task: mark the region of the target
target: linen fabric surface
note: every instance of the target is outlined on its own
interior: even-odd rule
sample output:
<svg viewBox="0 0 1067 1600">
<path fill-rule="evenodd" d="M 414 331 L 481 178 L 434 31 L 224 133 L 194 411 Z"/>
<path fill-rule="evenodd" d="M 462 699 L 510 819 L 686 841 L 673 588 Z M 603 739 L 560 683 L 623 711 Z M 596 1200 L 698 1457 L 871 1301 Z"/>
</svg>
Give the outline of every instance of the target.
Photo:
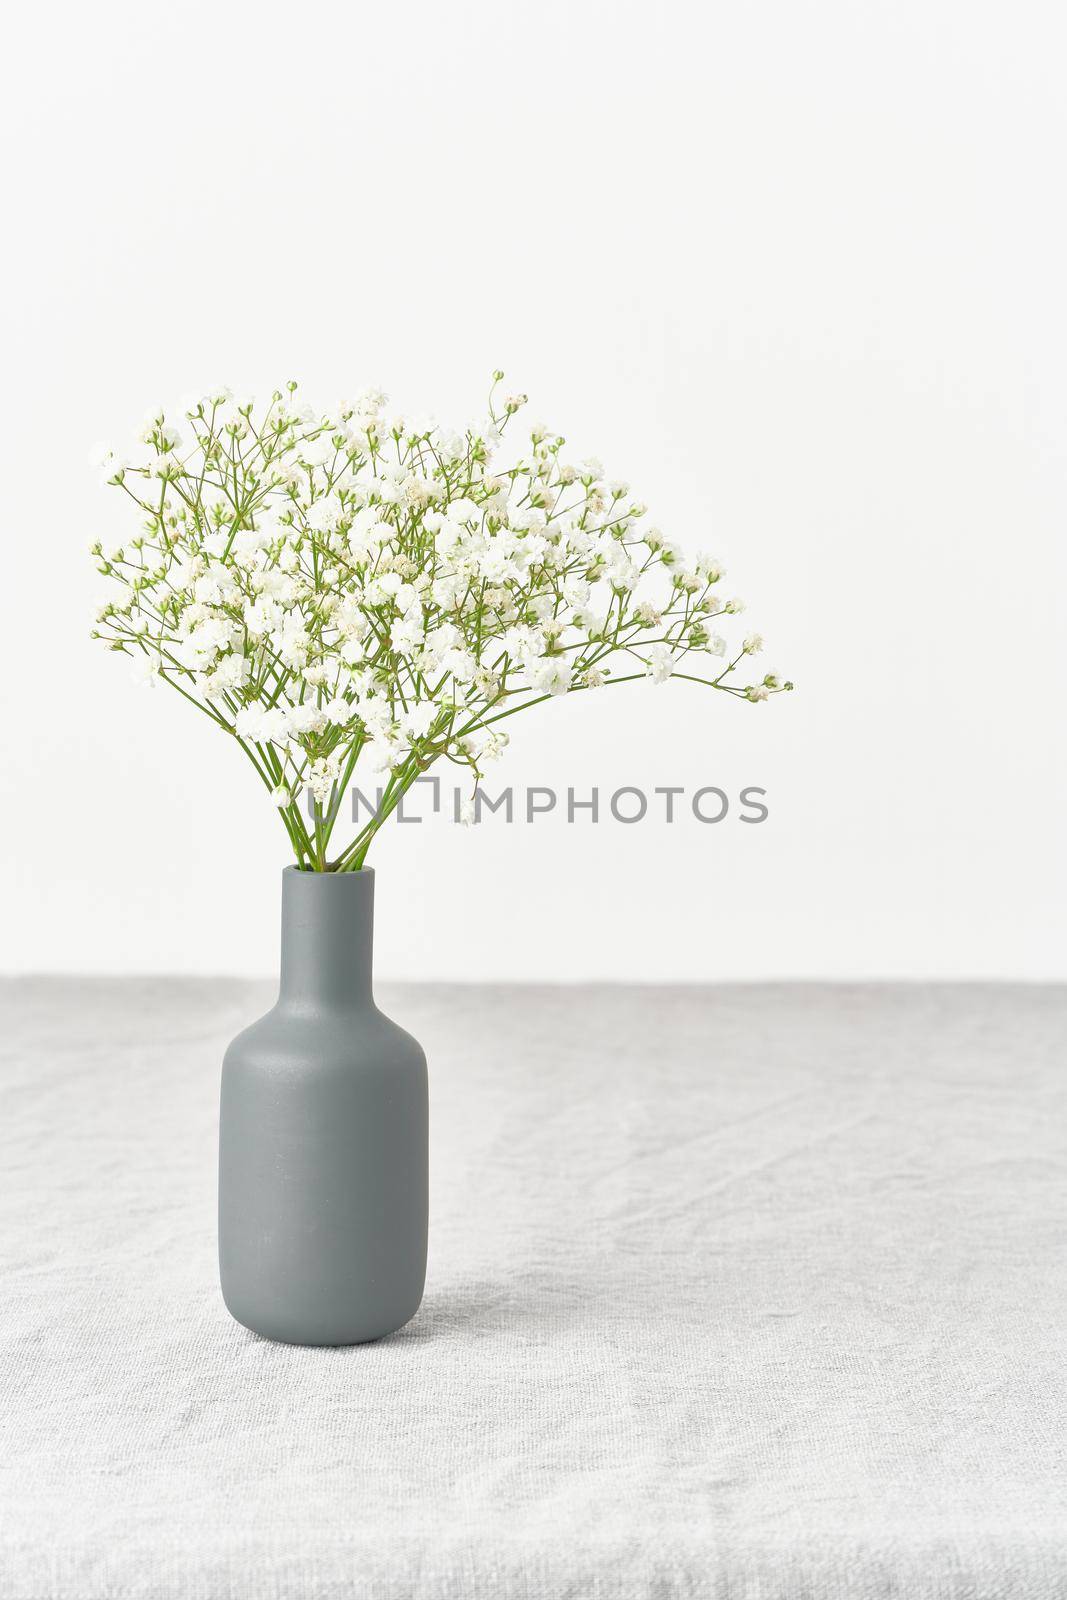
<svg viewBox="0 0 1067 1600">
<path fill-rule="evenodd" d="M 231 981 L 10 981 L 2 988 L 3 1302 L 1 1322 L 0 1593 L 6 1600 L 556 1600 L 840 1600 L 1054 1600 L 1067 1595 L 1067 1092 L 1067 990 L 1038 987 L 417 988 L 381 991 L 381 1004 L 425 1045 L 431 1076 L 431 1248 L 425 1305 L 409 1327 L 375 1346 L 313 1351 L 265 1342 L 229 1320 L 217 1291 L 214 1212 L 218 1073 L 225 1043 L 273 998 L 266 986 Z"/>
</svg>

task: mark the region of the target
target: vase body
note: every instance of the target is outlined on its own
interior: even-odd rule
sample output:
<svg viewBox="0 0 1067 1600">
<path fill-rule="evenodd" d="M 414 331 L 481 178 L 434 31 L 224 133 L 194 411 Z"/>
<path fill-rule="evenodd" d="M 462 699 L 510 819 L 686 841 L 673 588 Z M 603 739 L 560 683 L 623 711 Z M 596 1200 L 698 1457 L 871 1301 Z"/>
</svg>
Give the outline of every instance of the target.
<svg viewBox="0 0 1067 1600">
<path fill-rule="evenodd" d="M 378 1339 L 405 1324 L 419 1307 L 424 1283 L 427 1241 L 428 1135 L 426 1062 L 418 1042 L 377 1010 L 371 990 L 374 873 L 311 873 L 288 867 L 283 874 L 281 980 L 277 1004 L 230 1043 L 223 1064 L 220 1127 L 219 1206 L 220 1274 L 224 1301 L 237 1322 L 270 1339 L 305 1345 L 344 1345 Z"/>
</svg>

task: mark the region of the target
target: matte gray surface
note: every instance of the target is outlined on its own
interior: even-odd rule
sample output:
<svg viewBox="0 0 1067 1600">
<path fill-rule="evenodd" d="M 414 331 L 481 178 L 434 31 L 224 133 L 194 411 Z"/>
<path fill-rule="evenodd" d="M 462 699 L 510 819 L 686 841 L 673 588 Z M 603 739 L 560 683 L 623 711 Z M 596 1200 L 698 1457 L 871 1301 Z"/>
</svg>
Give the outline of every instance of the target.
<svg viewBox="0 0 1067 1600">
<path fill-rule="evenodd" d="M 403 1331 L 375 1345 L 313 1351 L 259 1340 L 227 1317 L 215 1274 L 215 1143 L 219 1058 L 228 1039 L 271 1000 L 270 987 L 233 983 L 38 983 L 3 989 L 3 1447 L 0 1451 L 0 1591 L 7 1600 L 310 1600 L 319 1597 L 624 1600 L 681 1595 L 733 1600 L 1058 1600 L 1067 1593 L 1067 1461 L 1065 1457 L 1067 1129 L 1065 992 L 1039 988 L 726 988 L 718 990 L 386 990 L 384 1003 L 424 1043 L 431 1066 L 431 1246 L 424 1307 Z"/>
<path fill-rule="evenodd" d="M 247 1328 L 272 1339 L 313 1346 L 354 1344 L 379 1338 L 404 1326 L 418 1309 L 424 1287 L 427 1247 L 427 1069 L 419 1043 L 377 1008 L 372 993 L 374 872 L 322 874 L 288 868 L 282 874 L 280 990 L 275 1005 L 238 1035 L 227 1048 L 222 1072 L 219 1171 L 219 1260 L 223 1295 L 230 1313 Z"/>
</svg>

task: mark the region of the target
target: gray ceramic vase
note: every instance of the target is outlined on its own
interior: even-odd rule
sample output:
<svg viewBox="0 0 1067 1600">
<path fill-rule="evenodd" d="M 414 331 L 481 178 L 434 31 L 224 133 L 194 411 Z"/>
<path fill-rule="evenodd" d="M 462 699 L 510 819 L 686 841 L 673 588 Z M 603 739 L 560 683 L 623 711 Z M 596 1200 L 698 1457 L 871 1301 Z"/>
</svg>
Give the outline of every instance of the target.
<svg viewBox="0 0 1067 1600">
<path fill-rule="evenodd" d="M 220 1119 L 219 1249 L 224 1301 L 237 1322 L 270 1339 L 305 1345 L 345 1345 L 378 1339 L 404 1325 L 419 1308 L 424 1283 L 427 1241 L 427 1081 L 425 1057 L 417 1042 L 378 1010 L 372 995 L 373 872 L 313 873 L 290 868 L 283 873 L 280 994 L 274 1007 L 232 1041 L 224 1057 Z"/>
</svg>

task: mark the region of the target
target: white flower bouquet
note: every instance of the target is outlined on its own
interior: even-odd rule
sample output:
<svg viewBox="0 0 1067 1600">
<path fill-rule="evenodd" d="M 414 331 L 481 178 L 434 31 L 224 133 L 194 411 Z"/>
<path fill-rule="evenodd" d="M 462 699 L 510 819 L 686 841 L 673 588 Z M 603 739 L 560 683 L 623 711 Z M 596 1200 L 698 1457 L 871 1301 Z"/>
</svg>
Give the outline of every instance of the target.
<svg viewBox="0 0 1067 1600">
<path fill-rule="evenodd" d="M 94 634 L 136 661 L 149 680 L 169 684 L 238 744 L 271 794 L 300 867 L 321 872 L 360 870 L 377 830 L 415 780 L 442 757 L 470 769 L 474 783 L 507 743 L 506 720 L 554 696 L 598 689 L 640 678 L 690 680 L 752 702 L 793 687 L 770 672 L 746 682 L 738 668 L 762 648 L 755 633 L 732 647 L 717 629 L 743 606 L 719 595 L 724 569 L 707 554 L 688 562 L 656 529 L 642 527 L 646 509 L 623 482 L 607 482 L 598 461 L 566 462 L 562 437 L 539 425 L 527 429 L 523 450 L 507 464 L 504 437 L 526 396 L 499 397 L 496 373 L 486 421 L 461 433 L 392 416 L 377 390 L 323 413 L 299 401 L 293 382 L 261 406 L 220 389 L 185 405 L 181 431 L 162 409 L 148 417 L 139 458 L 98 451 L 102 476 L 136 507 L 138 526 L 118 548 L 92 547 L 101 572 L 122 589 L 99 613 Z M 379 811 L 343 848 L 329 853 L 343 798 L 360 762 L 386 775 Z"/>
</svg>

